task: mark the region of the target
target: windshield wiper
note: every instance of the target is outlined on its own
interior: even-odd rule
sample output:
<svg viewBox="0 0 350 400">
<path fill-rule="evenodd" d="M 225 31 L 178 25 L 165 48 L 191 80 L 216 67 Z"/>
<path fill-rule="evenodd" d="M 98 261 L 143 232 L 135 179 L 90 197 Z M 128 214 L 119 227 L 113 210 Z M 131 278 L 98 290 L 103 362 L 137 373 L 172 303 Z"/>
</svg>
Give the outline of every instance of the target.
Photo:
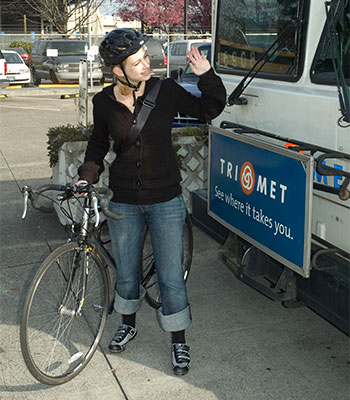
<svg viewBox="0 0 350 400">
<path fill-rule="evenodd" d="M 247 104 L 246 99 L 240 99 L 241 94 L 243 93 L 246 88 L 255 77 L 257 74 L 270 59 L 276 53 L 282 49 L 290 39 L 291 35 L 295 33 L 296 29 L 300 27 L 301 23 L 300 19 L 294 20 L 289 23 L 278 36 L 274 42 L 270 46 L 261 56 L 248 72 L 242 80 L 234 90 L 228 98 L 227 103 L 228 106 L 236 105 Z M 250 79 L 246 82 L 249 77 Z"/>
<path fill-rule="evenodd" d="M 342 115 L 338 121 L 338 125 L 342 127 L 347 127 L 350 122 L 350 92 L 344 75 L 343 66 L 343 51 L 342 40 L 344 29 L 341 19 L 345 19 L 345 11 L 346 7 L 349 7 L 349 0 L 333 0 L 325 3 L 326 9 L 327 21 L 326 19 L 328 37 L 325 46 L 325 54 L 328 48 L 332 51 L 332 62 L 335 74 L 341 113 Z M 342 124 L 344 121 L 346 124 Z"/>
</svg>

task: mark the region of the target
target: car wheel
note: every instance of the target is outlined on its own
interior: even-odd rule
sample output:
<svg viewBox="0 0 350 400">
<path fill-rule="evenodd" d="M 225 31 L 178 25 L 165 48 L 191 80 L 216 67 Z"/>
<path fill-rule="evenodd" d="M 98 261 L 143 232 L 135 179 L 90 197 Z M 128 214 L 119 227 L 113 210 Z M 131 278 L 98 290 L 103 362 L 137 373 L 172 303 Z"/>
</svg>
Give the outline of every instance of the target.
<svg viewBox="0 0 350 400">
<path fill-rule="evenodd" d="M 55 84 L 59 83 L 57 78 L 54 72 L 54 71 L 51 70 L 50 73 L 50 80 L 53 81 L 51 82 Z"/>
<path fill-rule="evenodd" d="M 38 77 L 36 73 L 35 69 L 32 68 L 31 71 L 32 78 L 34 85 L 38 86 L 41 82 L 41 78 Z"/>
</svg>

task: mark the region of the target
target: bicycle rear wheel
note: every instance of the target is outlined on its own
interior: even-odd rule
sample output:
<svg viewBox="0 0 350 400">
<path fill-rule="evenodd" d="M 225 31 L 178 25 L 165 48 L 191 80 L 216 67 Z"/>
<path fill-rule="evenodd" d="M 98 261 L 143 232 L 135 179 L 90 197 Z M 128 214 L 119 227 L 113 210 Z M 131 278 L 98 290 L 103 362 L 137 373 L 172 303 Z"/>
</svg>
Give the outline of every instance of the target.
<svg viewBox="0 0 350 400">
<path fill-rule="evenodd" d="M 25 363 L 33 376 L 40 382 L 51 385 L 57 385 L 67 382 L 77 375 L 88 363 L 96 350 L 101 338 L 106 322 L 108 308 L 109 290 L 109 280 L 106 268 L 91 248 L 86 249 L 80 244 L 73 242 L 56 249 L 43 263 L 36 274 L 27 294 L 22 315 L 20 327 L 20 334 L 21 348 Z M 82 296 L 82 289 L 85 259 L 87 263 L 88 273 L 86 277 L 86 291 L 84 300 Z M 82 303 L 81 311 L 77 310 Z"/>
<path fill-rule="evenodd" d="M 142 252 L 142 260 L 140 264 L 140 281 L 146 290 L 146 294 L 145 296 L 146 300 L 151 307 L 158 309 L 162 304 L 156 271 L 152 247 L 150 237 L 149 231 L 147 228 L 144 234 Z M 182 267 L 185 281 L 187 281 L 191 267 L 193 252 L 193 234 L 192 223 L 190 214 L 186 211 L 186 220 L 183 238 L 183 258 Z"/>
</svg>

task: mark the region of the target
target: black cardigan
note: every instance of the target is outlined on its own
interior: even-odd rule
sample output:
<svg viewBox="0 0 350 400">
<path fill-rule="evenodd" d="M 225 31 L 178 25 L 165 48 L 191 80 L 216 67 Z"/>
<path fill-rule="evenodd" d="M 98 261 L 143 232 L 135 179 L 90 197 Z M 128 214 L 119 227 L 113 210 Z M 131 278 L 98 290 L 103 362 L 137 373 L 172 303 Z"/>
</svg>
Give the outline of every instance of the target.
<svg viewBox="0 0 350 400">
<path fill-rule="evenodd" d="M 200 76 L 198 87 L 203 95 L 199 98 L 195 97 L 180 86 L 172 79 L 165 79 L 162 83 L 157 99 L 156 104 L 136 142 L 127 150 L 118 154 L 121 145 L 130 131 L 134 116 L 126 106 L 116 100 L 113 91 L 113 85 L 105 88 L 93 97 L 93 110 L 94 128 L 87 147 L 84 163 L 79 169 L 80 179 L 84 179 L 91 183 L 96 183 L 100 174 L 103 170 L 103 160 L 109 149 L 110 143 L 109 138 L 114 139 L 113 150 L 117 153 L 117 157 L 110 167 L 109 176 L 109 186 L 114 194 L 113 201 L 117 202 L 135 204 L 147 204 L 158 203 L 170 200 L 181 193 L 181 178 L 177 161 L 172 147 L 171 138 L 172 122 L 177 112 L 188 114 L 204 121 L 208 121 L 220 114 L 225 106 L 226 92 L 221 80 L 212 69 Z M 139 112 L 142 101 L 145 97 L 157 78 L 152 78 L 146 82 L 144 95 L 138 99 L 135 109 L 135 116 Z"/>
</svg>

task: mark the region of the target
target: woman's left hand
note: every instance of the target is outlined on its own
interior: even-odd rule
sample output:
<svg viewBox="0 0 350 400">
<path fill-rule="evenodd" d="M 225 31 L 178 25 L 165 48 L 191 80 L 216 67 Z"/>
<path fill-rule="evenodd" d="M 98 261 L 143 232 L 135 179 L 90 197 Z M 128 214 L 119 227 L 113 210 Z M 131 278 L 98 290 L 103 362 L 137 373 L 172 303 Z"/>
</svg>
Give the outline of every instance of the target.
<svg viewBox="0 0 350 400">
<path fill-rule="evenodd" d="M 211 66 L 210 63 L 205 56 L 202 50 L 201 54 L 196 46 L 192 46 L 192 53 L 190 50 L 188 53 L 190 64 L 190 66 L 195 75 L 199 76 L 205 73 L 210 70 Z"/>
</svg>

